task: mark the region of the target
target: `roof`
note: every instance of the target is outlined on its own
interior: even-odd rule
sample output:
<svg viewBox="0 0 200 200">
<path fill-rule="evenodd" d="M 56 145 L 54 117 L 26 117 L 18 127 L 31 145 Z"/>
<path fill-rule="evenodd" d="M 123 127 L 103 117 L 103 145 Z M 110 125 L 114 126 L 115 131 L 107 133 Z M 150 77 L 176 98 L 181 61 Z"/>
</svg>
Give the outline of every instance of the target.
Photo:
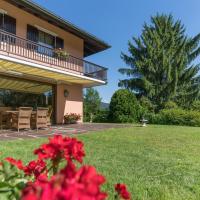
<svg viewBox="0 0 200 200">
<path fill-rule="evenodd" d="M 5 0 L 12 4 L 38 17 L 54 25 L 71 33 L 84 40 L 84 57 L 100 52 L 107 49 L 111 47 L 110 45 L 93 35 L 83 30 L 66 20 L 48 10 L 33 2 L 29 0 Z"/>
</svg>

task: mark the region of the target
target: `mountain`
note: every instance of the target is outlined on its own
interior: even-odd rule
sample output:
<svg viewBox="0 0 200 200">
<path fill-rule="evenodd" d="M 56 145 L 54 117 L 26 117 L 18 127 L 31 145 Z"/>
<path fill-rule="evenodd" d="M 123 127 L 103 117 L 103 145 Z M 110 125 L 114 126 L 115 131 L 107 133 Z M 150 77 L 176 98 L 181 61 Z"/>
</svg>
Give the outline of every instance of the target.
<svg viewBox="0 0 200 200">
<path fill-rule="evenodd" d="M 100 108 L 103 109 L 109 109 L 109 103 L 101 102 Z"/>
</svg>

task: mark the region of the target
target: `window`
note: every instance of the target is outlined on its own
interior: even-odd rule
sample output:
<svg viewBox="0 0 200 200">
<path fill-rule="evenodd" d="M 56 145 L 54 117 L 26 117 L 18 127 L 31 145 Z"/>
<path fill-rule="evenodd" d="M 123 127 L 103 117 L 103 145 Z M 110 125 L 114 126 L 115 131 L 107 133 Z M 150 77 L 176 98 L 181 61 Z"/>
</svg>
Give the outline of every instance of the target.
<svg viewBox="0 0 200 200">
<path fill-rule="evenodd" d="M 38 41 L 39 36 L 39 32 L 38 29 L 30 25 L 27 25 L 27 39 L 33 41 L 37 43 Z"/>
<path fill-rule="evenodd" d="M 63 39 L 52 35 L 48 33 L 38 29 L 36 27 L 29 25 L 27 25 L 27 39 L 33 41 L 37 43 L 42 46 L 36 46 L 38 47 L 33 49 L 37 50 L 40 53 L 50 56 L 54 56 L 54 48 L 59 49 L 59 48 L 64 49 L 64 41 Z"/>
<path fill-rule="evenodd" d="M 10 33 L 15 34 L 16 34 L 16 19 L 12 17 L 5 14 L 0 13 L 0 29 L 1 29 Z"/>
<path fill-rule="evenodd" d="M 39 32 L 39 43 L 47 47 L 52 48 L 55 46 L 55 37 L 47 33 L 40 31 Z"/>
<path fill-rule="evenodd" d="M 56 49 L 60 49 L 58 48 L 64 49 L 64 40 L 62 38 L 56 37 Z"/>
<path fill-rule="evenodd" d="M 42 46 L 39 46 L 38 51 L 41 53 L 52 57 L 54 55 L 54 51 L 53 51 L 55 44 L 55 37 L 49 34 L 42 31 L 39 31 L 39 39 L 38 43 Z"/>
</svg>

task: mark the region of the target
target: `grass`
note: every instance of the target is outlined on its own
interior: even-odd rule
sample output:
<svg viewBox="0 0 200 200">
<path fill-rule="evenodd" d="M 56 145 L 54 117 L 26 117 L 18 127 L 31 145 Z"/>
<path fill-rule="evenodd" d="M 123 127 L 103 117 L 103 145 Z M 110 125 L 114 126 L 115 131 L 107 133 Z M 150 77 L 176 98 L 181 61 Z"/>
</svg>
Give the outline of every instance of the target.
<svg viewBox="0 0 200 200">
<path fill-rule="evenodd" d="M 93 165 L 103 174 L 107 177 L 107 183 L 104 187 L 104 189 L 109 191 L 111 200 L 114 195 L 113 184 L 119 182 L 126 183 L 132 194 L 133 199 L 140 200 L 178 200 L 185 199 L 189 200 L 196 199 L 200 199 L 200 128 L 168 126 L 149 126 L 145 128 L 135 127 L 120 129 L 114 129 L 77 136 L 85 143 L 86 153 L 85 163 Z M 29 160 L 34 158 L 31 153 L 34 148 L 39 147 L 37 146 L 46 140 L 44 139 L 40 139 L 36 140 L 14 141 L 5 142 L 5 141 L 0 142 L 1 159 L 7 156 L 12 156 L 16 158 L 22 158 L 24 162 L 28 162 Z"/>
</svg>

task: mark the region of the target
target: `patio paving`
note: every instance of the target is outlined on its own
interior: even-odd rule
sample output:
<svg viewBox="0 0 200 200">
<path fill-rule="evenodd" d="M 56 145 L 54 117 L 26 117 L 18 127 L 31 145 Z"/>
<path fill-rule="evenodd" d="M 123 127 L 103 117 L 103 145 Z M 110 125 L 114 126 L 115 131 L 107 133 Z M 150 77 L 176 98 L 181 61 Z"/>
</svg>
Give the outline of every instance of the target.
<svg viewBox="0 0 200 200">
<path fill-rule="evenodd" d="M 22 130 L 18 133 L 17 131 L 9 130 L 0 130 L 0 141 L 5 140 L 17 140 L 32 139 L 37 138 L 50 137 L 56 134 L 68 135 L 72 135 L 88 133 L 92 131 L 96 131 L 109 129 L 114 128 L 123 128 L 133 126 L 129 124 L 116 124 L 90 123 L 84 123 L 82 124 L 62 125 L 51 126 L 50 128 L 37 131 L 35 130 Z"/>
</svg>

